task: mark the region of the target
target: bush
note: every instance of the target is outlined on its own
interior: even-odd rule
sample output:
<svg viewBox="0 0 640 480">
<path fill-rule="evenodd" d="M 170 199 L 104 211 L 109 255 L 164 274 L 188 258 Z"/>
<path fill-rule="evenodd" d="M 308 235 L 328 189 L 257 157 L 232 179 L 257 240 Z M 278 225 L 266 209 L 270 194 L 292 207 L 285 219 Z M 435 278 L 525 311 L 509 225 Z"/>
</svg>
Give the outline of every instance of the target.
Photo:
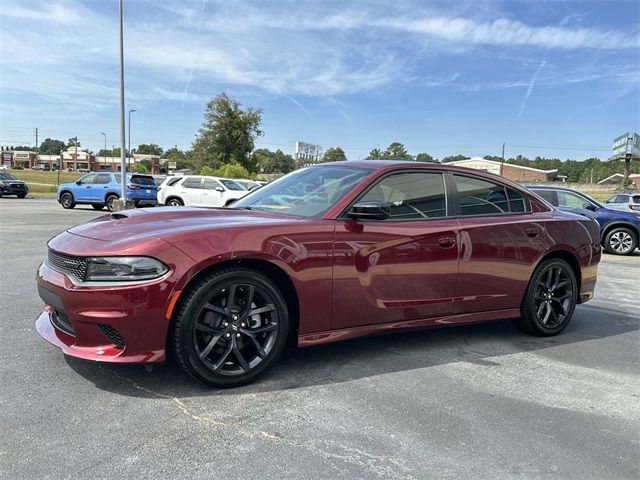
<svg viewBox="0 0 640 480">
<path fill-rule="evenodd" d="M 142 163 L 136 163 L 134 166 L 133 171 L 136 173 L 142 174 L 146 174 L 150 171 L 147 167 L 147 166 Z"/>
</svg>

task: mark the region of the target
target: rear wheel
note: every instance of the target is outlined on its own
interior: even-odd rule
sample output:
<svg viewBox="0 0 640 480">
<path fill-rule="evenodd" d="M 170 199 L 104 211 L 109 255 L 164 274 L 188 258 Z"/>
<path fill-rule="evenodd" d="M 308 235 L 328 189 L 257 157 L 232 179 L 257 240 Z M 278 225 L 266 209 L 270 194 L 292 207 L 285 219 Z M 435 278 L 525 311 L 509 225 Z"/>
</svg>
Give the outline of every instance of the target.
<svg viewBox="0 0 640 480">
<path fill-rule="evenodd" d="M 628 228 L 622 227 L 615 227 L 605 235 L 604 246 L 607 252 L 617 255 L 629 255 L 633 253 L 637 246 L 638 239 L 633 231 Z"/>
<path fill-rule="evenodd" d="M 259 272 L 243 268 L 229 268 L 209 275 L 200 281 L 186 293 L 176 314 L 173 335 L 173 345 L 177 362 L 184 371 L 198 380 L 217 387 L 235 387 L 252 381 L 266 370 L 281 354 L 288 336 L 289 320 L 286 303 L 281 293 L 271 280 Z"/>
<path fill-rule="evenodd" d="M 61 204 L 64 209 L 72 209 L 76 206 L 75 201 L 73 195 L 69 192 L 65 192 L 61 195 L 60 202 Z"/>
<path fill-rule="evenodd" d="M 92 207 L 96 210 L 101 210 L 103 209 L 105 205 L 103 204 L 92 204 Z"/>
<path fill-rule="evenodd" d="M 171 198 L 166 202 L 166 206 L 178 207 L 179 206 L 184 206 L 184 204 L 182 200 L 174 197 L 175 198 Z"/>
<path fill-rule="evenodd" d="M 555 335 L 563 331 L 570 321 L 574 312 L 578 294 L 576 277 L 570 265 L 564 260 L 553 258 L 541 263 L 533 273 L 526 291 L 521 307 L 521 316 L 515 323 L 523 330 L 528 333 L 540 336 L 550 336 Z"/>
<path fill-rule="evenodd" d="M 111 213 L 113 210 L 114 206 L 114 202 L 119 198 L 116 194 L 111 194 L 106 197 L 105 202 L 107 208 Z"/>
</svg>

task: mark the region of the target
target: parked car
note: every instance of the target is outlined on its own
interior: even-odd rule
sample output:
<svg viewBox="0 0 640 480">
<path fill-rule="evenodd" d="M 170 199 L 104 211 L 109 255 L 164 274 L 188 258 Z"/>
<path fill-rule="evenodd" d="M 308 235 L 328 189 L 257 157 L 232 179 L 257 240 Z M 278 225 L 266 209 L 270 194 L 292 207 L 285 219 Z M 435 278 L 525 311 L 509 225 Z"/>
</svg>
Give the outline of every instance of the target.
<svg viewBox="0 0 640 480">
<path fill-rule="evenodd" d="M 236 182 L 243 186 L 246 190 L 251 191 L 252 191 L 259 188 L 263 185 L 262 184 L 256 181 L 248 179 L 234 179 L 235 181 Z"/>
<path fill-rule="evenodd" d="M 32 167 L 32 170 L 37 171 L 51 171 L 51 166 L 48 164 L 37 164 Z"/>
<path fill-rule="evenodd" d="M 159 186 L 166 180 L 167 176 L 168 175 L 160 175 L 154 174 L 152 176 L 157 186 Z"/>
<path fill-rule="evenodd" d="M 640 215 L 640 194 L 638 193 L 623 192 L 614 195 L 604 202 L 607 208 L 615 210 L 619 210 L 627 212 L 631 211 L 632 212 Z"/>
<path fill-rule="evenodd" d="M 5 171 L 0 171 L 0 197 L 10 195 L 15 195 L 19 198 L 25 198 L 28 193 L 28 186 L 26 182 L 17 179 L 12 175 Z"/>
<path fill-rule="evenodd" d="M 222 178 L 205 176 L 190 176 L 179 177 L 168 177 L 172 180 L 165 180 L 161 186 L 158 195 L 158 203 L 171 206 L 225 207 L 248 193 L 245 188 L 234 180 Z"/>
<path fill-rule="evenodd" d="M 66 209 L 72 209 L 79 204 L 91 204 L 95 210 L 102 210 L 106 205 L 109 211 L 113 211 L 113 202 L 121 196 L 121 172 L 93 172 L 85 175 L 74 183 L 66 183 L 59 186 L 57 192 L 57 201 Z M 127 183 L 126 187 L 127 199 L 133 200 L 136 206 L 152 206 L 157 204 L 157 187 L 152 176 L 148 175 L 127 173 Z"/>
<path fill-rule="evenodd" d="M 120 363 L 163 363 L 168 347 L 185 373 L 214 386 L 237 386 L 253 380 L 277 360 L 291 332 L 300 347 L 374 334 L 426 327 L 515 318 L 518 326 L 531 334 L 546 336 L 558 334 L 568 326 L 576 305 L 592 298 L 601 254 L 598 223 L 588 218 L 559 211 L 517 184 L 493 174 L 447 165 L 389 161 L 353 161 L 321 164 L 295 171 L 244 197 L 225 209 L 167 208 L 128 210 L 71 228 L 48 241 L 48 255 L 37 272 L 38 293 L 46 305 L 35 326 L 40 335 L 68 355 L 84 359 Z"/>
<path fill-rule="evenodd" d="M 594 219 L 599 223 L 601 230 L 601 242 L 608 253 L 619 255 L 631 255 L 638 246 L 638 240 L 640 236 L 640 217 L 634 213 L 611 209 L 585 194 L 569 189 L 557 187 L 532 185 L 528 188 L 556 207 Z"/>
</svg>

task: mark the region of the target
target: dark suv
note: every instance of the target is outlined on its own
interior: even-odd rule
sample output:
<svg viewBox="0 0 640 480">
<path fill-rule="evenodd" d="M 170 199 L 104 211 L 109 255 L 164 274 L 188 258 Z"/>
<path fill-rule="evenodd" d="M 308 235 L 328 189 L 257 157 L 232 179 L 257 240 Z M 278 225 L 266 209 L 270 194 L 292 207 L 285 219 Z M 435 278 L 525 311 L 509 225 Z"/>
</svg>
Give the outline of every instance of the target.
<svg viewBox="0 0 640 480">
<path fill-rule="evenodd" d="M 25 198 L 28 193 L 28 185 L 23 181 L 17 179 L 10 174 L 6 172 L 0 172 L 0 197 L 8 195 L 15 195 L 19 198 Z"/>
<path fill-rule="evenodd" d="M 529 185 L 528 188 L 553 205 L 563 210 L 579 214 L 594 219 L 599 223 L 601 230 L 601 241 L 604 248 L 608 253 L 620 255 L 631 255 L 638 246 L 638 240 L 640 236 L 640 216 L 634 213 L 610 209 L 585 194 L 569 189 L 557 187 Z"/>
</svg>

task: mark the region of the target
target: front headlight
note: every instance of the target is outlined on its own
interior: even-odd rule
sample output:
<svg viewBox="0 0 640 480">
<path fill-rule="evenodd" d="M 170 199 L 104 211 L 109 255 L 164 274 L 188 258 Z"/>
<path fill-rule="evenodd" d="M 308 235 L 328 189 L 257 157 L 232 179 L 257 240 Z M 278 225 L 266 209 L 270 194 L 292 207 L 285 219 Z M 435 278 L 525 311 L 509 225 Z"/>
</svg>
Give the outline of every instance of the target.
<svg viewBox="0 0 640 480">
<path fill-rule="evenodd" d="M 91 257 L 87 259 L 87 268 L 85 278 L 86 281 L 133 281 L 153 279 L 160 277 L 169 271 L 168 267 L 158 260 L 148 257 Z"/>
</svg>

